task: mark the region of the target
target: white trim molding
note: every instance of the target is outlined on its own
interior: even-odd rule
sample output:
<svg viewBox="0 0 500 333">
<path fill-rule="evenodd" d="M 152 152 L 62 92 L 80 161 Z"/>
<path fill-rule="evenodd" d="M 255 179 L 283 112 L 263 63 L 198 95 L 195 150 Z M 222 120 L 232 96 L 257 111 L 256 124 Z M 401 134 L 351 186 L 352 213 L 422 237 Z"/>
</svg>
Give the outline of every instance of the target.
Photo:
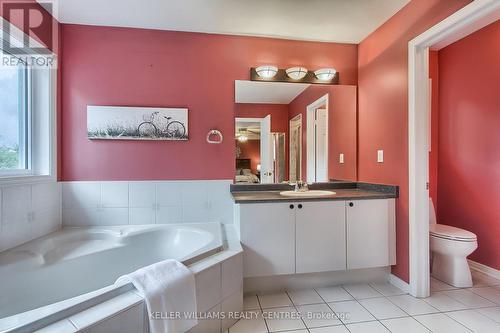
<svg viewBox="0 0 500 333">
<path fill-rule="evenodd" d="M 315 160 L 316 141 L 314 128 L 315 120 L 315 111 L 324 104 L 327 110 L 326 117 L 327 127 L 326 132 L 326 136 L 328 139 L 328 135 L 329 127 L 328 129 L 329 98 L 329 94 L 327 93 L 310 104 L 306 108 L 306 178 L 307 182 L 312 183 L 316 182 L 316 168 L 311 166 L 310 164 L 312 160 Z M 328 140 L 326 140 L 326 161 L 328 161 Z M 327 176 L 328 174 L 328 164 L 327 166 Z"/>
<path fill-rule="evenodd" d="M 409 42 L 408 49 L 408 115 L 409 168 L 409 220 L 410 274 L 410 294 L 416 297 L 426 297 L 430 295 L 429 276 L 429 227 L 427 222 L 429 214 L 428 191 L 429 172 L 428 167 L 429 137 L 429 105 L 428 54 L 429 49 L 438 49 L 446 46 L 476 31 L 500 18 L 500 0 L 475 0 Z"/>
<path fill-rule="evenodd" d="M 488 266 L 469 259 L 468 258 L 468 262 L 471 269 L 479 272 L 494 278 L 498 280 L 500 280 L 500 270 L 498 270 Z"/>
<path fill-rule="evenodd" d="M 410 285 L 395 275 L 393 274 L 389 274 L 388 281 L 389 283 L 407 293 L 411 292 L 410 291 Z"/>
</svg>

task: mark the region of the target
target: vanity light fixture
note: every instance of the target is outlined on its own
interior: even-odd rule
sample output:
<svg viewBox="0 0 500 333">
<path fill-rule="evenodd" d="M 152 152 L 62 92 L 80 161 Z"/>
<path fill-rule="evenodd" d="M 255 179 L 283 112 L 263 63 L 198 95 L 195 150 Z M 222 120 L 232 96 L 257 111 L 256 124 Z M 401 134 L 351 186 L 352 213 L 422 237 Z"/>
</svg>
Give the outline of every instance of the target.
<svg viewBox="0 0 500 333">
<path fill-rule="evenodd" d="M 279 68 L 269 65 L 263 65 L 256 68 L 250 68 L 250 81 L 257 81 L 277 82 L 290 83 L 313 84 L 331 85 L 335 85 L 339 84 L 339 74 L 334 67 L 327 67 L 315 70 L 308 71 L 305 67 L 301 66 L 292 67 L 287 69 L 283 68 Z"/>
<path fill-rule="evenodd" d="M 278 71 L 278 68 L 274 66 L 266 65 L 262 66 L 260 66 L 255 69 L 255 70 L 259 77 L 263 78 L 264 79 L 270 79 L 274 77 Z"/>
<path fill-rule="evenodd" d="M 248 139 L 249 138 L 245 135 L 241 135 L 238 137 L 238 141 L 242 142 L 246 142 Z"/>
<path fill-rule="evenodd" d="M 316 70 L 314 73 L 317 79 L 323 81 L 329 81 L 333 79 L 333 78 L 336 74 L 336 70 L 333 68 L 323 68 Z"/>
<path fill-rule="evenodd" d="M 300 80 L 304 78 L 307 75 L 308 71 L 306 68 L 302 67 L 294 67 L 286 69 L 286 73 L 288 77 L 294 80 Z"/>
</svg>

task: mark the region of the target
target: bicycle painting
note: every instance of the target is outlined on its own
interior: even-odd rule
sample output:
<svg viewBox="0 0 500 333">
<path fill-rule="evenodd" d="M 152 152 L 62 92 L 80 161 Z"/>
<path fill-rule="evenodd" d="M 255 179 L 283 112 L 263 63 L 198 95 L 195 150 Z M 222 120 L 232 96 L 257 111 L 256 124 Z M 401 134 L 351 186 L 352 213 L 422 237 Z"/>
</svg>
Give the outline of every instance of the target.
<svg viewBox="0 0 500 333">
<path fill-rule="evenodd" d="M 188 140 L 188 109 L 184 108 L 160 108 L 138 107 L 93 106 L 87 106 L 87 133 L 89 139 L 106 139 L 129 140 Z"/>
</svg>

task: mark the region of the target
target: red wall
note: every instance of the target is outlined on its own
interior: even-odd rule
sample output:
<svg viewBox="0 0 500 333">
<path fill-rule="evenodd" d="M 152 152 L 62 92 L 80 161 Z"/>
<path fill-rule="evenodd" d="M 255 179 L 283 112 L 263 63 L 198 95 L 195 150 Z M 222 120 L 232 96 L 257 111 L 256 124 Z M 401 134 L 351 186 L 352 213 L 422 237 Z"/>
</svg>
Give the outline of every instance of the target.
<svg viewBox="0 0 500 333">
<path fill-rule="evenodd" d="M 305 90 L 289 104 L 289 120 L 297 115 L 302 113 L 302 175 L 305 180 L 307 173 L 307 117 L 306 112 L 307 106 L 314 102 L 326 94 L 329 94 L 328 119 L 328 128 L 329 132 L 328 145 L 328 171 L 330 179 L 352 180 L 356 182 L 356 90 L 356 86 L 324 86 L 312 85 Z M 339 154 L 344 152 L 344 164 L 339 164 Z"/>
<path fill-rule="evenodd" d="M 395 184 L 400 186 L 400 195 L 397 201 L 397 264 L 393 269 L 393 273 L 409 282 L 408 193 L 408 114 L 407 110 L 408 42 L 413 38 L 470 2 L 469 0 L 444 1 L 440 0 L 413 0 L 358 45 L 358 177 L 360 181 Z M 384 149 L 384 163 L 377 163 L 377 149 Z"/>
<path fill-rule="evenodd" d="M 249 68 L 261 64 L 273 64 L 283 67 L 301 64 L 312 69 L 333 65 L 339 72 L 341 84 L 357 84 L 357 45 L 293 41 L 265 38 L 230 36 L 139 29 L 69 25 L 62 25 L 63 60 L 64 68 L 62 75 L 63 93 L 63 114 L 61 179 L 66 180 L 134 180 L 157 179 L 232 179 L 234 174 L 234 79 L 249 79 Z M 189 107 L 189 142 L 91 141 L 86 138 L 86 105 L 148 106 L 159 107 Z M 212 127 L 221 130 L 226 139 L 221 145 L 206 144 L 205 136 Z"/>
<path fill-rule="evenodd" d="M 239 146 L 241 150 L 241 154 L 239 158 L 243 159 L 247 158 L 251 159 L 251 169 L 254 174 L 258 173 L 257 172 L 257 165 L 260 164 L 260 140 L 249 140 L 245 142 L 241 142 L 235 139 L 236 146 Z"/>
<path fill-rule="evenodd" d="M 478 236 L 479 248 L 469 257 L 473 260 L 496 269 L 500 269 L 500 208 L 498 204 L 500 196 L 500 97 L 499 89 L 500 75 L 500 21 L 496 22 L 439 51 L 439 145 L 438 218 L 439 222 L 472 231 Z"/>
</svg>

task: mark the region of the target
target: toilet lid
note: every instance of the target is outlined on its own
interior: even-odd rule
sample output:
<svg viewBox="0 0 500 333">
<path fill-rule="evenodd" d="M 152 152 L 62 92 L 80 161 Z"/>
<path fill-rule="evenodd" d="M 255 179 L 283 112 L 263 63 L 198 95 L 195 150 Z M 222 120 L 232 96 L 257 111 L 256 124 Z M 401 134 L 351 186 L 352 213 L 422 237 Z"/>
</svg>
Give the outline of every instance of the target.
<svg viewBox="0 0 500 333">
<path fill-rule="evenodd" d="M 431 235 L 439 237 L 444 238 L 455 240 L 468 241 L 473 241 L 477 239 L 476 235 L 469 231 L 462 229 L 446 225 L 440 224 L 431 224 L 429 230 Z"/>
</svg>

